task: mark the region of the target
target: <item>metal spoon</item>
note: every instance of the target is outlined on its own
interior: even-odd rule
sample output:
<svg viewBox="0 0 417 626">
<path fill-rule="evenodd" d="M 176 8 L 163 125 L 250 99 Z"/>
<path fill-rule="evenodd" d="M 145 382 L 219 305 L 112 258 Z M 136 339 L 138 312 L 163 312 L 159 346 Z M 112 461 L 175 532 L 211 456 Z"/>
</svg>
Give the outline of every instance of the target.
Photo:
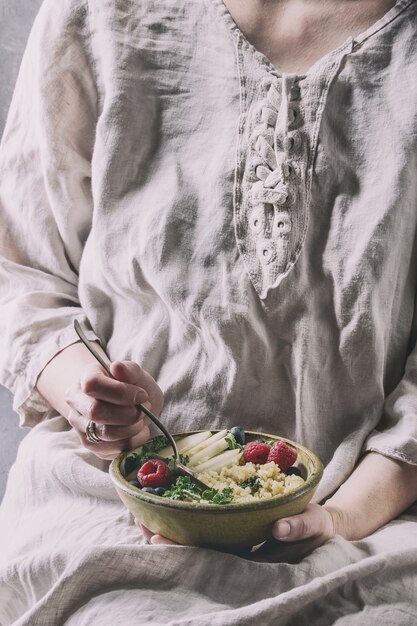
<svg viewBox="0 0 417 626">
<path fill-rule="evenodd" d="M 172 447 L 174 454 L 174 458 L 176 466 L 180 474 L 189 476 L 197 485 L 199 487 L 204 490 L 210 487 L 198 479 L 192 470 L 187 467 L 180 461 L 178 449 L 175 441 L 171 434 L 156 416 L 148 409 L 140 403 L 137 403 L 136 408 L 146 414 L 164 434 Z M 95 348 L 94 344 L 86 337 L 78 321 L 79 320 L 74 320 L 74 327 L 77 334 L 86 347 L 112 378 L 114 378 L 111 373 L 110 368 L 110 361 L 105 361 Z"/>
</svg>

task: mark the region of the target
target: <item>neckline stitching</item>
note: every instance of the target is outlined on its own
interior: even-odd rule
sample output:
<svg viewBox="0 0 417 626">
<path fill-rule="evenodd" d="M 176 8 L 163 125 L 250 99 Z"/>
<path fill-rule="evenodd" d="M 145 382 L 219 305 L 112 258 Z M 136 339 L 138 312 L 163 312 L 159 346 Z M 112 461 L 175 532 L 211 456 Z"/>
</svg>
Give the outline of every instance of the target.
<svg viewBox="0 0 417 626">
<path fill-rule="evenodd" d="M 417 0 L 397 0 L 394 6 L 386 13 L 367 29 L 357 36 L 350 36 L 338 47 L 322 56 L 308 68 L 307 72 L 299 73 L 281 71 L 272 63 L 268 57 L 254 46 L 246 37 L 235 21 L 232 15 L 223 0 L 209 0 L 215 7 L 218 12 L 220 17 L 224 22 L 231 37 L 240 41 L 240 44 L 250 50 L 254 57 L 273 74 L 279 78 L 285 75 L 294 75 L 301 79 L 305 78 L 317 72 L 317 70 L 325 65 L 331 65 L 333 61 L 345 52 L 351 52 L 372 36 L 377 33 L 396 19 L 399 15 Z"/>
<path fill-rule="evenodd" d="M 415 2 L 415 0 L 397 0 L 396 4 L 382 17 L 370 27 L 356 37 L 353 37 L 353 41 L 354 47 L 361 44 L 384 28 L 392 22 L 405 10 Z"/>
</svg>

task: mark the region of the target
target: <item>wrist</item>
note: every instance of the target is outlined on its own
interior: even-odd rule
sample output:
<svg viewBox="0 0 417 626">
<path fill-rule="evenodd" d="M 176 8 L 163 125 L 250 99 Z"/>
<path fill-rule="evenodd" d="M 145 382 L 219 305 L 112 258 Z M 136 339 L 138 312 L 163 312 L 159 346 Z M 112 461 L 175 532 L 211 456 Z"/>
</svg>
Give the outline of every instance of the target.
<svg viewBox="0 0 417 626">
<path fill-rule="evenodd" d="M 358 540 L 374 532 L 384 525 L 394 519 L 405 510 L 417 499 L 417 467 L 384 456 L 378 453 L 367 453 L 361 460 L 346 482 L 342 484 L 332 497 L 322 505 L 331 515 L 335 528 L 335 533 L 340 535 L 349 540 Z"/>
<path fill-rule="evenodd" d="M 70 407 L 66 401 L 66 394 L 68 389 L 78 383 L 80 374 L 83 368 L 97 363 L 95 359 L 84 345 L 79 340 L 64 348 L 59 352 L 49 361 L 40 374 L 37 380 L 36 387 L 38 391 L 53 408 L 61 415 L 68 419 L 70 412 Z M 96 342 L 96 348 L 100 353 L 105 354 L 100 345 Z"/>
<path fill-rule="evenodd" d="M 346 539 L 352 539 L 351 532 L 351 525 L 348 519 L 347 512 L 342 508 L 336 504 L 333 503 L 330 498 L 326 503 L 322 505 L 329 515 L 330 519 L 330 523 L 332 534 L 332 536 L 337 535 L 344 537 Z"/>
</svg>

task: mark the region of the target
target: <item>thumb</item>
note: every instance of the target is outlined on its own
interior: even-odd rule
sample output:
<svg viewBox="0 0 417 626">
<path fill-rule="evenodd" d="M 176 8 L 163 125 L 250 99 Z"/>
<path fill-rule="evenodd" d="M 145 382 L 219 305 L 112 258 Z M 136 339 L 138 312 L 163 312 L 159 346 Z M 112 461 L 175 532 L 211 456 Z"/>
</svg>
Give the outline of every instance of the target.
<svg viewBox="0 0 417 626">
<path fill-rule="evenodd" d="M 306 539 L 311 537 L 324 536 L 328 539 L 334 535 L 333 525 L 331 516 L 329 512 L 321 506 L 316 504 L 309 504 L 303 513 L 279 520 L 273 525 L 272 532 L 274 538 L 280 541 L 296 541 Z"/>
</svg>

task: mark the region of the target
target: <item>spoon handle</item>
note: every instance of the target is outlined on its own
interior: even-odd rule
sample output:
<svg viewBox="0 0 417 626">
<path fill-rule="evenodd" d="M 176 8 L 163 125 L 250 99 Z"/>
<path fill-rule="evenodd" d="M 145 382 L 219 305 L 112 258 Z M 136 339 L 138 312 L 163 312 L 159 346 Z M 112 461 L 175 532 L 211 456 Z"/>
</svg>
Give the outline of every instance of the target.
<svg viewBox="0 0 417 626">
<path fill-rule="evenodd" d="M 74 327 L 76 332 L 80 339 L 86 347 L 112 378 L 114 378 L 111 373 L 110 368 L 110 360 L 106 361 L 97 351 L 92 343 L 86 337 L 78 321 L 79 320 L 74 320 Z M 175 459 L 179 459 L 179 455 L 175 440 L 158 418 L 148 409 L 139 402 L 136 407 L 148 416 L 163 433 L 167 438 L 173 448 Z"/>
</svg>

